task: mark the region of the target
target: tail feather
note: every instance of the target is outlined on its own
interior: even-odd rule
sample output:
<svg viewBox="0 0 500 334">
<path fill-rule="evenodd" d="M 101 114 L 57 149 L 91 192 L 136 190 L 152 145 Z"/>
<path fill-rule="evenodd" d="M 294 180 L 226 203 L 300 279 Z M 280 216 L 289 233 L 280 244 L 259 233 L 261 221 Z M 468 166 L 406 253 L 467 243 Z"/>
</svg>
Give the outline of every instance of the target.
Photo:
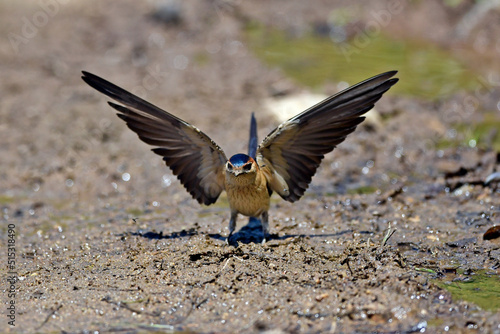
<svg viewBox="0 0 500 334">
<path fill-rule="evenodd" d="M 248 148 L 248 155 L 254 159 L 255 161 L 256 157 L 256 153 L 258 145 L 257 130 L 257 122 L 254 113 L 253 111 L 251 115 L 250 134 Z M 252 219 L 257 219 L 255 220 L 260 221 L 260 219 L 256 217 L 250 217 L 249 220 L 249 225 L 252 221 Z"/>
<path fill-rule="evenodd" d="M 256 159 L 256 153 L 258 144 L 257 131 L 257 124 L 256 119 L 253 112 L 252 111 L 251 118 L 250 131 L 250 135 L 248 149 L 248 155 L 254 159 Z"/>
</svg>

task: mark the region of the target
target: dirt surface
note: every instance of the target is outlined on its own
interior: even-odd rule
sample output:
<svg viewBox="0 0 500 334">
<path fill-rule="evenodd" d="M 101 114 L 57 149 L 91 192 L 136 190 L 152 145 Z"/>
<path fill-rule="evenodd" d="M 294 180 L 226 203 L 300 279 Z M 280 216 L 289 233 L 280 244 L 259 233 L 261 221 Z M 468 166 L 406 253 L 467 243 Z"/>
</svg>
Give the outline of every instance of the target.
<svg viewBox="0 0 500 334">
<path fill-rule="evenodd" d="M 198 126 L 224 148 L 227 155 L 246 151 L 250 112 L 256 111 L 260 139 L 281 122 L 262 108 L 264 101 L 277 95 L 292 95 L 308 88 L 288 78 L 281 69 L 264 64 L 247 46 L 244 30 L 250 21 L 296 34 L 327 20 L 329 11 L 354 3 L 350 1 L 327 2 L 275 1 L 192 1 L 167 3 L 128 1 L 49 1 L 37 3 L 8 0 L 0 4 L 0 145 L 1 268 L 3 305 L 0 332 L 99 333 L 187 332 L 360 333 L 467 332 L 500 333 L 499 310 L 453 297 L 439 282 L 451 285 L 483 274 L 498 279 L 500 271 L 500 239 L 483 240 L 483 234 L 500 220 L 500 192 L 497 180 L 485 185 L 483 180 L 500 168 L 500 154 L 494 144 L 494 130 L 480 142 L 467 140 L 468 126 L 490 115 L 498 123 L 500 102 L 499 58 L 500 11 L 491 10 L 459 39 L 456 29 L 475 3 L 463 0 L 457 7 L 446 7 L 441 1 L 403 2 L 402 11 L 382 27 L 392 38 L 415 38 L 438 45 L 477 70 L 477 77 L 490 82 L 486 90 L 457 92 L 450 97 L 429 102 L 395 93 L 384 97 L 377 106 L 381 121 L 361 127 L 325 159 L 304 198 L 292 205 L 274 197 L 270 214 L 271 240 L 262 245 L 259 223 L 240 216 L 236 237 L 238 245 L 225 246 L 229 213 L 224 195 L 215 206 L 199 207 L 160 160 L 114 114 L 104 98 L 81 81 L 80 70 L 96 73 Z M 357 26 L 370 21 L 376 11 L 388 7 L 386 1 L 355 1 Z M 15 232 L 15 266 L 8 268 L 7 239 Z M 319 91 L 331 95 L 339 82 L 328 82 Z M 15 301 L 15 326 L 9 325 L 8 308 Z M 15 296 L 10 296 L 8 278 L 15 275 Z M 498 283 L 487 299 L 499 300 Z M 376 74 L 367 70 L 366 78 Z"/>
</svg>

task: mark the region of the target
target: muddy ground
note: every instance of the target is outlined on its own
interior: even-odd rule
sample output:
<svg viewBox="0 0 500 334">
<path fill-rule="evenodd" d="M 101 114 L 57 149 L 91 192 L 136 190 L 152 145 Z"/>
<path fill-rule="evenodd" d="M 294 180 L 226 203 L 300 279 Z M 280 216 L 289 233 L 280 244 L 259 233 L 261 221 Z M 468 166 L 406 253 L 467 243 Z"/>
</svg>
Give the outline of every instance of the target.
<svg viewBox="0 0 500 334">
<path fill-rule="evenodd" d="M 361 127 L 324 160 L 305 197 L 292 205 L 274 197 L 270 214 L 272 239 L 262 246 L 259 224 L 240 217 L 236 235 L 237 245 L 225 246 L 229 213 L 224 195 L 214 207 L 200 207 L 163 164 L 114 114 L 104 98 L 80 81 L 80 70 L 94 72 L 197 125 L 223 147 L 227 155 L 246 151 L 249 114 L 255 110 L 261 138 L 282 121 L 263 108 L 264 101 L 305 91 L 309 88 L 287 77 L 286 72 L 259 59 L 246 43 L 245 29 L 251 22 L 297 34 L 327 21 L 329 11 L 350 5 L 354 2 L 244 1 L 205 1 L 167 2 L 159 11 L 158 2 L 116 1 L 72 1 L 20 2 L 11 0 L 0 3 L 0 168 L 2 306 L 0 333 L 104 333 L 187 332 L 214 333 L 254 332 L 291 333 L 389 333 L 438 332 L 500 333 L 498 279 L 500 271 L 500 239 L 484 240 L 482 235 L 500 220 L 500 192 L 497 181 L 484 185 L 487 176 L 500 169 L 500 157 L 494 129 L 480 139 L 469 139 L 468 127 L 493 114 L 493 122 L 499 122 L 499 58 L 500 10 L 492 9 L 470 26 L 463 37 L 457 31 L 463 18 L 473 11 L 474 1 L 462 1 L 455 7 L 440 1 L 402 2 L 402 10 L 382 27 L 390 38 L 417 39 L 440 47 L 476 71 L 478 82 L 490 81 L 486 89 L 456 92 L 445 98 L 428 101 L 395 92 L 383 98 L 377 106 L 380 121 Z M 486 293 L 486 305 L 458 299 L 443 287 L 473 280 L 480 275 L 495 279 L 491 289 L 476 288 Z M 356 1 L 356 24 L 362 26 L 389 3 L 384 1 Z M 15 266 L 7 268 L 8 225 L 15 231 Z M 333 79 L 315 90 L 326 95 L 336 92 L 338 82 Z M 15 326 L 10 326 L 7 307 L 15 302 Z M 15 272 L 15 296 L 10 294 L 9 271 Z M 380 59 L 388 71 L 393 69 L 390 62 Z M 367 68 L 365 77 L 378 74 Z"/>
</svg>

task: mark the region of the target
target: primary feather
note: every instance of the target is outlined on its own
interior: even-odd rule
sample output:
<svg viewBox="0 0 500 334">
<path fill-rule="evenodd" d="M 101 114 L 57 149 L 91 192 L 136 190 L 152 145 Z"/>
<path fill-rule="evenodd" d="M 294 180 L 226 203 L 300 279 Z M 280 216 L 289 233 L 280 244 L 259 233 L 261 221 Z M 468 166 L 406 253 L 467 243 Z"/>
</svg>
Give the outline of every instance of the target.
<svg viewBox="0 0 500 334">
<path fill-rule="evenodd" d="M 152 151 L 162 156 L 166 164 L 178 178 L 187 190 L 199 203 L 208 205 L 214 203 L 224 189 L 224 166 L 227 159 L 222 149 L 205 134 L 190 124 L 111 83 L 97 76 L 87 72 L 83 72 L 82 79 L 92 87 L 122 104 L 120 105 L 110 102 L 108 103 L 118 111 L 118 116 L 126 122 L 128 127 L 137 134 L 142 141 L 155 147 Z"/>
<path fill-rule="evenodd" d="M 276 128 L 262 141 L 257 150 L 257 163 L 269 169 L 268 176 L 271 189 L 277 192 L 283 199 L 292 202 L 297 200 L 303 195 L 325 154 L 329 153 L 339 144 L 345 140 L 346 136 L 353 132 L 364 119 L 363 114 L 370 110 L 386 91 L 396 83 L 399 79 L 390 79 L 398 72 L 390 71 L 376 76 L 364 81 L 328 98 L 286 121 Z"/>
</svg>

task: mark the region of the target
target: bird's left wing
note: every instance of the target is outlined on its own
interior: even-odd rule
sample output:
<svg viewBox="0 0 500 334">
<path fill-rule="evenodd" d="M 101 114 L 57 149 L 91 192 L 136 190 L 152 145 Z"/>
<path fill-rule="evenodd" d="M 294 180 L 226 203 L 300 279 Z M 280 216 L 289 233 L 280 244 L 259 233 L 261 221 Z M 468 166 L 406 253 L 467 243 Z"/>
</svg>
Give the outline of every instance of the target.
<svg viewBox="0 0 500 334">
<path fill-rule="evenodd" d="M 119 102 L 121 105 L 110 102 L 108 104 L 118 111 L 118 116 L 126 122 L 128 127 L 136 133 L 142 141 L 156 147 L 152 149 L 156 154 L 163 156 L 163 159 L 187 190 L 199 203 L 208 205 L 214 203 L 224 189 L 224 167 L 227 159 L 222 149 L 205 134 L 197 128 L 177 117 L 128 92 L 121 88 L 93 74 L 83 71 L 82 79 L 93 88 Z"/>
<path fill-rule="evenodd" d="M 364 120 L 363 114 L 370 110 L 386 91 L 398 81 L 398 79 L 391 79 L 397 72 L 391 71 L 370 78 L 326 99 L 283 123 L 266 137 L 259 146 L 257 152 L 257 162 L 264 172 L 272 190 L 276 191 L 284 199 L 293 203 L 303 195 L 325 154 L 331 151 L 339 144 L 345 140 L 346 136 L 354 131 L 357 125 Z"/>
</svg>

